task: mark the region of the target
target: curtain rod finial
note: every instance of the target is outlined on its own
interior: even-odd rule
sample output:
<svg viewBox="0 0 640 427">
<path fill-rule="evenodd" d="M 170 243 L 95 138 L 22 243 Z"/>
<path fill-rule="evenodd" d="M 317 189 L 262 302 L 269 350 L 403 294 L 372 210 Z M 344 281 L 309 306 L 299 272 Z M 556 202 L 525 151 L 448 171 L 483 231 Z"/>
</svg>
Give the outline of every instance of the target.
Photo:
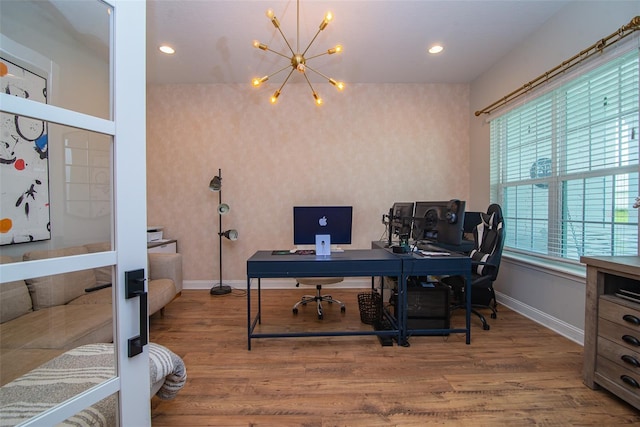
<svg viewBox="0 0 640 427">
<path fill-rule="evenodd" d="M 635 16 L 629 23 L 626 27 L 628 29 L 636 30 L 640 30 L 640 16 Z"/>
</svg>

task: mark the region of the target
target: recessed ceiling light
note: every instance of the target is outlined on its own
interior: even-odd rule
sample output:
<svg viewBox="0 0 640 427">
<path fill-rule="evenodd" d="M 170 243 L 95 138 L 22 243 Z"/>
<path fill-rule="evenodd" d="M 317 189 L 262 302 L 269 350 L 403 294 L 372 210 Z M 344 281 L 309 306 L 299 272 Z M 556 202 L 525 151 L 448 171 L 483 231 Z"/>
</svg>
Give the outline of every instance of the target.
<svg viewBox="0 0 640 427">
<path fill-rule="evenodd" d="M 436 54 L 442 52 L 444 48 L 440 45 L 435 45 L 431 47 L 430 47 L 428 51 L 428 52 L 432 54 Z"/>
<path fill-rule="evenodd" d="M 159 49 L 160 51 L 166 54 L 174 54 L 175 52 L 175 50 L 171 47 L 167 45 L 163 45 L 159 47 Z"/>
</svg>

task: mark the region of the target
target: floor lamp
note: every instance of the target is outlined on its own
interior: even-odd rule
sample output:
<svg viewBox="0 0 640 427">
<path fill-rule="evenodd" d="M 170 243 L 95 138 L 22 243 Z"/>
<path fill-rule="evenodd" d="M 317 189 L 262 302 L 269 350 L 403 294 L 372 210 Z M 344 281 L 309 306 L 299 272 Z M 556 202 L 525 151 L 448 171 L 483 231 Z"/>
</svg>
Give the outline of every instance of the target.
<svg viewBox="0 0 640 427">
<path fill-rule="evenodd" d="M 222 195 L 221 188 L 222 184 L 221 169 L 219 169 L 218 175 L 213 178 L 210 182 L 209 189 L 214 192 L 218 192 L 219 198 L 219 203 L 217 209 L 219 217 L 219 230 L 218 234 L 219 238 L 219 283 L 211 288 L 210 293 L 212 295 L 223 295 L 231 293 L 231 286 L 223 285 L 222 280 L 222 238 L 224 237 L 232 241 L 238 240 L 238 232 L 234 229 L 223 231 L 222 226 L 222 216 L 229 212 L 230 208 L 227 204 L 222 203 Z"/>
</svg>

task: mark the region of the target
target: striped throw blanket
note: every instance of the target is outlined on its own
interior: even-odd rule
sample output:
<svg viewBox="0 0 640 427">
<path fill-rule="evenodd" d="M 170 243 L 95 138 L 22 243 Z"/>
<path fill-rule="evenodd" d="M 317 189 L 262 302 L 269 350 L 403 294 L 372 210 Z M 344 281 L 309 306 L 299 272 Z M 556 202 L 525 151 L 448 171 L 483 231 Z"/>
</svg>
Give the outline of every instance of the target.
<svg viewBox="0 0 640 427">
<path fill-rule="evenodd" d="M 0 426 L 14 426 L 102 382 L 115 376 L 113 344 L 100 343 L 86 345 L 70 350 L 0 388 Z M 156 395 L 162 399 L 172 399 L 186 382 L 186 368 L 181 358 L 167 348 L 150 342 L 149 348 L 150 370 L 150 381 L 152 386 L 165 378 L 163 383 Z M 110 396 L 59 424 L 61 426 L 83 426 L 102 427 L 115 426 L 117 417 L 115 396 Z"/>
</svg>

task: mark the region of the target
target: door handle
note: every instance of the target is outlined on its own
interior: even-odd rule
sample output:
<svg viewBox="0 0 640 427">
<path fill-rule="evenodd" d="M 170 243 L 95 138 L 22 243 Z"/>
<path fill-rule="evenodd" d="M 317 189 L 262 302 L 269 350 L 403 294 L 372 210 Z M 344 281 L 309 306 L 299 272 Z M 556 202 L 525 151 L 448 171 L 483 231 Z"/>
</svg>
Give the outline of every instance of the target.
<svg viewBox="0 0 640 427">
<path fill-rule="evenodd" d="M 144 277 L 144 269 L 139 269 L 125 272 L 125 283 L 126 299 L 130 299 L 135 297 L 139 297 L 140 308 L 139 312 L 140 316 L 139 320 L 140 330 L 140 335 L 128 339 L 128 357 L 130 358 L 142 353 L 144 346 L 148 344 L 148 297 L 147 293 L 144 289 L 145 278 Z"/>
</svg>

